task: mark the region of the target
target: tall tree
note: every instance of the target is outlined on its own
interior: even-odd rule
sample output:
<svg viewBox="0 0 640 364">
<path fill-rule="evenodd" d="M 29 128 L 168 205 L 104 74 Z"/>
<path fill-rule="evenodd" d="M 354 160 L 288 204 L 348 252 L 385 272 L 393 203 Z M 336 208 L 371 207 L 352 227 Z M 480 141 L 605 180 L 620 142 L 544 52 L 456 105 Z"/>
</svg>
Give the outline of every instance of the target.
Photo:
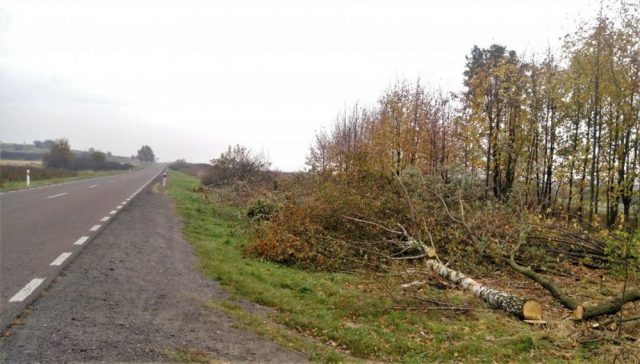
<svg viewBox="0 0 640 364">
<path fill-rule="evenodd" d="M 515 181 L 518 159 L 521 153 L 522 144 L 523 114 L 523 99 L 525 88 L 523 67 L 515 51 L 508 51 L 506 47 L 494 44 L 487 49 L 481 49 L 475 45 L 467 59 L 467 65 L 464 73 L 466 90 L 465 95 L 465 100 L 471 111 L 471 117 L 485 129 L 486 140 L 484 144 L 485 152 L 485 197 L 492 190 L 495 197 L 502 200 L 506 199 L 510 192 Z"/>
<path fill-rule="evenodd" d="M 137 152 L 137 157 L 136 157 L 140 162 L 147 163 L 154 163 L 156 160 L 155 155 L 153 151 L 150 146 L 146 145 L 143 145 Z"/>
<path fill-rule="evenodd" d="M 49 150 L 49 153 L 43 156 L 43 163 L 45 167 L 49 168 L 70 169 L 73 167 L 74 155 L 71 150 L 71 148 L 67 139 L 62 138 L 55 141 L 51 146 Z"/>
</svg>

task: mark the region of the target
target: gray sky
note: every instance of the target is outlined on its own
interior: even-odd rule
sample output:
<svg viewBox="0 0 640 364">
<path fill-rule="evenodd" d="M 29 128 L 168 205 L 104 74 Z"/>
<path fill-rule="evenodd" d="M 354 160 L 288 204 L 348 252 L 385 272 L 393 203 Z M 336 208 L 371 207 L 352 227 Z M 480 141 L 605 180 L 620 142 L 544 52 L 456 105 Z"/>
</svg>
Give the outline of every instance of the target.
<svg viewBox="0 0 640 364">
<path fill-rule="evenodd" d="M 460 91 L 466 55 L 475 43 L 484 48 L 495 42 L 528 54 L 543 54 L 548 46 L 558 50 L 560 37 L 574 30 L 578 19 L 595 15 L 594 2 L 585 0 L 527 1 L 321 1 L 250 2 L 196 1 L 190 2 L 0 1 L 0 139 L 5 142 L 31 142 L 36 139 L 67 137 L 75 150 L 91 147 L 121 155 L 133 155 L 142 144 L 149 144 L 163 161 L 181 158 L 201 163 L 219 155 L 230 144 L 239 143 L 268 154 L 275 167 L 285 170 L 303 169 L 305 157 L 316 130 L 330 125 L 340 110 L 356 102 L 373 105 L 383 90 L 398 78 L 417 79 L 448 91 Z"/>
</svg>

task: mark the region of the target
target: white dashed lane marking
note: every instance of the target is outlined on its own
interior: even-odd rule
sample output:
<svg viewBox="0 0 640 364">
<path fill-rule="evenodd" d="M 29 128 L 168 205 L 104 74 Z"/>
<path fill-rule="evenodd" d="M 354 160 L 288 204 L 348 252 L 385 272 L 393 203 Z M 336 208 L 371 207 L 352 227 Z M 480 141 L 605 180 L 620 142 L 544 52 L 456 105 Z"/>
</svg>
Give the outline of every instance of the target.
<svg viewBox="0 0 640 364">
<path fill-rule="evenodd" d="M 45 278 L 34 278 L 24 287 L 9 300 L 9 302 L 22 302 L 30 295 L 44 282 Z M 151 180 L 150 180 L 131 195 L 121 204 L 109 213 L 111 215 L 117 214 L 117 210 L 121 210 L 123 206 L 137 195 Z M 49 265 L 54 266 L 61 266 L 72 254 L 71 252 L 63 252 Z M 83 236 L 73 243 L 73 245 L 83 245 L 89 238 L 89 236 Z M 46 197 L 46 199 L 51 199 L 67 195 L 69 192 L 65 192 Z M 91 226 L 90 231 L 94 232 L 100 229 L 101 225 L 97 225 Z M 106 216 L 101 219 L 102 223 L 110 220 L 110 216 Z M 99 186 L 98 184 L 89 186 L 89 188 L 95 188 Z M 116 180 L 109 180 L 110 184 Z M 6 191 L 9 192 L 18 192 L 16 191 Z"/>
<path fill-rule="evenodd" d="M 53 261 L 50 265 L 53 266 L 60 266 L 71 254 L 71 252 L 64 252 Z"/>
<path fill-rule="evenodd" d="M 45 280 L 44 278 L 34 278 L 24 287 L 12 297 L 9 300 L 9 302 L 22 302 L 38 288 Z M 148 185 L 152 181 L 158 176 L 155 176 L 132 194 L 121 204 L 109 213 L 109 215 L 114 215 L 128 202 L 132 199 Z M 72 252 L 63 252 L 49 265 L 54 266 L 61 266 L 72 254 Z M 77 246 L 82 245 L 89 239 L 89 236 L 82 236 L 72 244 Z M 51 199 L 63 196 L 69 194 L 68 192 L 64 192 L 46 197 L 46 199 Z M 91 226 L 90 231 L 94 232 L 100 229 L 101 225 L 97 225 Z M 26 190 L 15 190 L 13 191 L 0 192 L 0 194 L 24 191 Z M 109 220 L 111 216 L 105 216 L 100 221 L 105 222 Z M 100 186 L 97 184 L 87 187 L 90 188 L 94 188 Z M 76 181 L 61 183 L 64 184 L 75 182 Z M 109 180 L 110 184 L 116 180 Z M 40 188 L 44 186 L 33 188 L 35 189 Z"/>
<path fill-rule="evenodd" d="M 82 237 L 77 240 L 77 241 L 72 244 L 74 245 L 81 245 L 85 243 L 89 238 L 88 236 L 82 236 Z"/>
<path fill-rule="evenodd" d="M 35 278 L 30 281 L 30 282 L 11 298 L 10 297 L 9 302 L 21 302 L 29 296 L 44 280 L 43 278 Z"/>
<path fill-rule="evenodd" d="M 63 192 L 65 193 L 62 193 L 46 197 L 46 199 L 50 199 L 66 195 L 69 193 L 67 192 Z"/>
</svg>

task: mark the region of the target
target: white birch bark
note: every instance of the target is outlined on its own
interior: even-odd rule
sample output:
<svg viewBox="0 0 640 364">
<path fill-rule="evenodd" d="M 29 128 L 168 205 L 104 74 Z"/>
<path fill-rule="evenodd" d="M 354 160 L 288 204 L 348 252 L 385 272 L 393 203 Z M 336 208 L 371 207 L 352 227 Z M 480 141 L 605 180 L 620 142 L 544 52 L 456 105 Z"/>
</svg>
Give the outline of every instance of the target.
<svg viewBox="0 0 640 364">
<path fill-rule="evenodd" d="M 434 259 L 430 259 L 426 261 L 426 266 L 437 273 L 444 278 L 454 283 L 462 289 L 472 293 L 486 302 L 492 307 L 503 310 L 525 320 L 541 320 L 542 308 L 540 304 L 534 300 L 527 300 L 506 292 L 494 289 L 486 286 L 460 272 L 451 269 Z"/>
</svg>

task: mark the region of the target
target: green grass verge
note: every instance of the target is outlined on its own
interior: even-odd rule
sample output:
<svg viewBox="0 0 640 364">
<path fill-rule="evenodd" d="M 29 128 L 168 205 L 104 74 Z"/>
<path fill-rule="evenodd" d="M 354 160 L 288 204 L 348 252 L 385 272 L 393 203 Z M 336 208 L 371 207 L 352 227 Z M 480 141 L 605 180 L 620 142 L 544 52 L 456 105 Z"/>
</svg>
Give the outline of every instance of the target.
<svg viewBox="0 0 640 364">
<path fill-rule="evenodd" d="M 200 266 L 205 275 L 218 281 L 233 294 L 275 309 L 269 319 L 295 332 L 316 338 L 321 345 L 310 344 L 304 340 L 296 340 L 266 324 L 264 319 L 243 311 L 232 303 L 214 302 L 210 304 L 236 317 L 246 326 L 285 345 L 307 353 L 312 360 L 327 362 L 353 361 L 357 358 L 392 362 L 415 363 L 440 361 L 481 362 L 555 362 L 587 360 L 587 353 L 567 343 L 563 334 L 533 328 L 501 313 L 490 310 L 469 295 L 454 293 L 454 300 L 479 306 L 471 315 L 457 314 L 446 314 L 441 311 L 412 311 L 395 309 L 389 293 L 366 289 L 373 280 L 369 277 L 341 274 L 306 271 L 248 257 L 243 254 L 247 239 L 243 232 L 244 212 L 207 201 L 192 189 L 200 184 L 197 179 L 175 171 L 170 171 L 171 177 L 167 192 L 174 201 L 183 220 L 185 237 L 194 247 L 199 258 Z M 381 277 L 378 281 L 393 278 Z"/>
<path fill-rule="evenodd" d="M 112 171 L 96 171 L 87 170 L 83 171 L 78 171 L 78 174 L 74 176 L 63 177 L 46 179 L 34 180 L 31 181 L 29 188 L 62 183 L 72 181 L 118 174 L 128 172 L 120 170 Z M 9 181 L 3 183 L 0 192 L 23 189 L 27 188 L 25 181 Z"/>
</svg>

